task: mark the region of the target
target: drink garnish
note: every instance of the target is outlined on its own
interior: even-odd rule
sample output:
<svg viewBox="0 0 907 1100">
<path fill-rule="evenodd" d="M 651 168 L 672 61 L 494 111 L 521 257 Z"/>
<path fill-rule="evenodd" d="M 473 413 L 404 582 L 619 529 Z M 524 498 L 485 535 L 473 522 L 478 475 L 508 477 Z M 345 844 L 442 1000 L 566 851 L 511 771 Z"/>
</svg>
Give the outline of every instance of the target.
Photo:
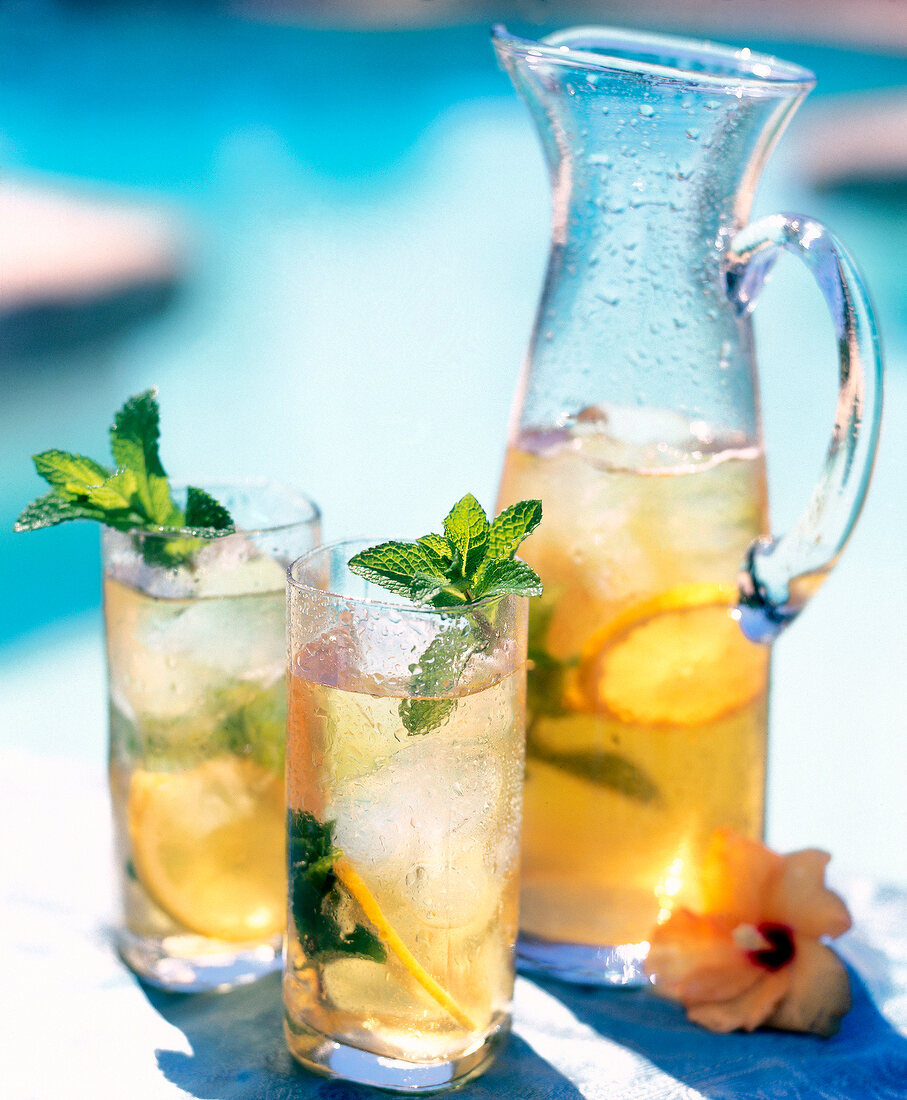
<svg viewBox="0 0 907 1100">
<path fill-rule="evenodd" d="M 113 468 L 86 457 L 53 448 L 32 456 L 38 473 L 52 488 L 25 508 L 13 527 L 17 532 L 34 530 L 77 519 L 94 520 L 121 531 L 138 531 L 159 534 L 180 530 L 186 538 L 142 541 L 142 550 L 147 562 L 174 565 L 188 561 L 200 544 L 199 540 L 232 533 L 236 529 L 227 509 L 199 487 L 188 487 L 184 510 L 175 503 L 159 454 L 159 410 L 156 387 L 130 398 L 116 414 L 110 432 Z"/>
<path fill-rule="evenodd" d="M 531 734 L 526 742 L 532 760 L 547 764 L 586 782 L 610 789 L 642 803 L 650 803 L 659 799 L 659 791 L 647 774 L 632 761 L 615 752 L 576 752 L 552 750 Z"/>
<path fill-rule="evenodd" d="M 250 941 L 282 933 L 285 919 L 286 878 L 283 858 L 284 798 L 283 777 L 249 759 L 222 754 L 183 770 L 162 771 L 139 768 L 132 772 L 128 798 L 128 824 L 133 871 L 154 903 L 176 923 L 198 935 L 235 942 Z"/>
<path fill-rule="evenodd" d="M 458 1003 L 425 969 L 418 961 L 389 922 L 368 887 L 343 854 L 335 859 L 334 870 L 340 880 L 356 899 L 365 914 L 377 930 L 382 940 L 397 957 L 417 982 L 467 1031 L 474 1032 L 478 1026 L 464 1011 Z"/>
<path fill-rule="evenodd" d="M 520 544 L 538 525 L 542 517 L 541 500 L 522 500 L 505 509 L 491 522 L 475 497 L 468 493 L 455 504 L 443 521 L 443 534 L 431 533 L 414 541 L 389 541 L 361 551 L 350 559 L 349 570 L 377 585 L 417 603 L 440 608 L 454 608 L 475 601 L 508 594 L 530 597 L 542 595 L 542 581 L 531 567 L 513 557 Z M 487 618 L 478 610 L 466 620 L 454 622 L 438 633 L 417 662 L 411 666 L 413 696 L 401 701 L 399 711 L 404 726 L 411 735 L 427 734 L 445 723 L 457 705 L 455 697 L 437 698 L 452 691 L 471 657 L 487 645 L 492 628 Z"/>
<path fill-rule="evenodd" d="M 375 584 L 418 603 L 440 608 L 451 607 L 493 596 L 511 594 L 530 597 L 542 595 L 542 583 L 535 571 L 525 563 L 513 558 L 520 544 L 538 525 L 542 516 L 541 500 L 521 501 L 507 508 L 491 523 L 475 497 L 468 493 L 456 503 L 444 519 L 444 534 L 431 533 L 414 541 L 389 541 L 359 552 L 349 562 L 350 570 Z"/>
<path fill-rule="evenodd" d="M 371 891 L 342 850 L 333 844 L 334 821 L 320 823 L 310 812 L 290 810 L 289 835 L 291 907 L 298 937 L 308 958 L 320 962 L 341 958 L 362 958 L 381 963 L 386 961 L 388 948 L 394 954 L 417 982 L 466 1030 L 475 1031 L 477 1026 L 456 1001 L 421 965 L 389 922 Z M 358 905 L 377 933 L 358 923 L 350 932 L 342 932 L 337 913 L 344 900 L 341 887 Z"/>
<path fill-rule="evenodd" d="M 334 867 L 335 861 L 344 853 L 333 844 L 334 821 L 321 823 L 310 812 L 291 810 L 289 816 L 290 905 L 300 942 L 309 958 L 321 962 L 344 957 L 362 958 L 383 963 L 387 957 L 384 946 L 371 930 L 358 923 L 349 933 L 342 930 L 337 914 L 344 899 Z"/>
<path fill-rule="evenodd" d="M 764 681 L 767 649 L 746 639 L 735 617 L 737 590 L 735 585 L 712 583 L 683 583 L 626 608 L 585 642 L 579 665 L 565 695 L 572 710 L 611 714 L 628 723 L 679 726 L 693 726 L 711 722 L 751 702 L 758 695 Z"/>
</svg>

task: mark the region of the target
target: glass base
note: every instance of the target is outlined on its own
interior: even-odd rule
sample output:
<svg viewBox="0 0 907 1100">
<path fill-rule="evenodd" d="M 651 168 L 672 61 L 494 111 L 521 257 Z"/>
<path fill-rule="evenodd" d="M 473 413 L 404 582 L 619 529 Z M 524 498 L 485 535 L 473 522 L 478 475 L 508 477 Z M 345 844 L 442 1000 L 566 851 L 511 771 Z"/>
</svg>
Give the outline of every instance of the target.
<svg viewBox="0 0 907 1100">
<path fill-rule="evenodd" d="M 484 1072 L 493 1062 L 496 1051 L 509 1032 L 509 1020 L 502 1022 L 475 1045 L 459 1056 L 428 1063 L 419 1063 L 380 1055 L 349 1045 L 308 1029 L 298 1021 L 285 1020 L 284 1027 L 287 1045 L 291 1053 L 302 1066 L 318 1074 L 394 1093 L 425 1094 L 456 1088 Z"/>
<path fill-rule="evenodd" d="M 649 950 L 649 942 L 611 946 L 586 945 L 555 942 L 520 933 L 517 945 L 517 968 L 523 973 L 532 973 L 575 984 L 622 987 L 637 987 L 649 984 L 644 969 L 644 962 Z"/>
<path fill-rule="evenodd" d="M 166 992 L 183 993 L 222 991 L 251 982 L 282 968 L 283 936 L 276 936 L 261 944 L 232 944 L 225 941 L 213 941 L 196 935 L 177 935 L 162 937 L 143 937 L 122 929 L 116 932 L 116 946 L 124 962 L 143 981 Z"/>
</svg>

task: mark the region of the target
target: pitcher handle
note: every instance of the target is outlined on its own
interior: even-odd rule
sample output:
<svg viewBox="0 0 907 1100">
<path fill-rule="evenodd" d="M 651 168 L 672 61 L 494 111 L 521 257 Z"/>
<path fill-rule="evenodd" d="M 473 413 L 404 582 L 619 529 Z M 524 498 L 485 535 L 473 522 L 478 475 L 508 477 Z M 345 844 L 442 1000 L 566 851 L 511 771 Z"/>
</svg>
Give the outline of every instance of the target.
<svg viewBox="0 0 907 1100">
<path fill-rule="evenodd" d="M 728 294 L 741 316 L 754 310 L 758 293 L 783 250 L 799 256 L 813 274 L 832 313 L 839 350 L 839 389 L 834 428 L 824 466 L 807 506 L 792 529 L 782 536 L 758 538 L 750 545 L 738 577 L 740 626 L 752 641 L 770 642 L 789 624 L 824 581 L 841 554 L 863 504 L 877 448 L 882 408 L 882 366 L 880 345 L 872 307 L 858 270 L 842 244 L 821 223 L 799 214 L 767 215 L 737 232 L 725 257 Z"/>
</svg>

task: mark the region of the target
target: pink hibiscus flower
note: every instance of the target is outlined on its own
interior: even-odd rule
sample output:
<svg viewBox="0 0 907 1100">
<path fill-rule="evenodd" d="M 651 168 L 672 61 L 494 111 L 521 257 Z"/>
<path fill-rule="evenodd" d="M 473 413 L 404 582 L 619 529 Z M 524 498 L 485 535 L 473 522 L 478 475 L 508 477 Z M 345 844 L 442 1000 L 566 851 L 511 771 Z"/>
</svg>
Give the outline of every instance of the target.
<svg viewBox="0 0 907 1100">
<path fill-rule="evenodd" d="M 750 1031 L 761 1026 L 833 1035 L 850 1006 L 849 981 L 842 962 L 820 937 L 837 937 L 852 925 L 845 903 L 824 885 L 824 871 L 830 857 L 820 850 L 804 850 L 781 857 L 761 844 L 724 829 L 714 833 L 702 866 L 700 886 L 701 912 L 679 907 L 652 932 L 646 970 L 657 992 L 684 1004 L 689 1019 L 715 1032 Z"/>
</svg>

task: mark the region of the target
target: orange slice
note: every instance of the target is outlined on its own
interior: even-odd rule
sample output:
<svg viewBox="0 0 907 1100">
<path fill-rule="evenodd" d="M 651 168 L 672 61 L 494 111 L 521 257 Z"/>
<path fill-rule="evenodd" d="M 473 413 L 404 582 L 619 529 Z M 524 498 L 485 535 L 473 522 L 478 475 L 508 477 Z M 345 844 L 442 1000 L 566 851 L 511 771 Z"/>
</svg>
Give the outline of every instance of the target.
<svg viewBox="0 0 907 1100">
<path fill-rule="evenodd" d="M 703 583 L 682 584 L 625 609 L 586 642 L 568 699 L 578 709 L 610 712 L 623 721 L 638 724 L 667 724 L 691 726 L 709 722 L 754 700 L 764 688 L 768 656 L 766 647 L 747 641 L 732 613 L 738 591 L 731 585 Z"/>
<path fill-rule="evenodd" d="M 177 772 L 136 771 L 131 778 L 129 797 L 129 824 L 133 861 L 138 878 L 155 903 L 177 923 L 197 934 L 229 941 L 258 941 L 282 932 L 285 926 L 286 886 L 284 859 L 284 795 L 282 777 L 247 759 L 225 755 L 207 761 L 194 768 Z"/>
</svg>

